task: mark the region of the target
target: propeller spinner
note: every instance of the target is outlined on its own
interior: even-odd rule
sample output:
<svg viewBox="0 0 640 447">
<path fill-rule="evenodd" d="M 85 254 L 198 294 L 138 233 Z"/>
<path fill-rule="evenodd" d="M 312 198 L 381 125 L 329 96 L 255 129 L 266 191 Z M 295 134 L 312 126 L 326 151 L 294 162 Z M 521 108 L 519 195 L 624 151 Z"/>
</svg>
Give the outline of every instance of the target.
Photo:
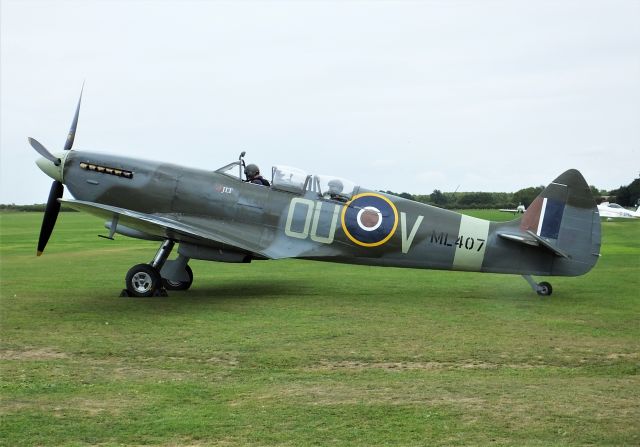
<svg viewBox="0 0 640 447">
<path fill-rule="evenodd" d="M 62 181 L 62 176 L 64 160 L 64 154 L 59 157 L 51 153 L 40 143 L 36 140 L 28 137 L 29 144 L 43 157 L 36 162 L 42 171 L 54 179 L 50 191 L 41 227 L 37 248 L 37 255 L 41 256 L 51 235 L 57 219 L 60 208 L 60 204 L 59 199 L 63 197 L 64 187 Z M 73 120 L 70 129 L 64 148 L 65 151 L 71 150 L 74 143 L 80 108 L 84 84 L 83 84 Z"/>
</svg>

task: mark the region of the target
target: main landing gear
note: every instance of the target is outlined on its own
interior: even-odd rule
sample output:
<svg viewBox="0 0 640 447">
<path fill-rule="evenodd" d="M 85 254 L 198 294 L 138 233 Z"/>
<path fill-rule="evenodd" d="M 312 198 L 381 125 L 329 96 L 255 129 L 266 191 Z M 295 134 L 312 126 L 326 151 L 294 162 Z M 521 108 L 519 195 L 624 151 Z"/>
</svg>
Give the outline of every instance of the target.
<svg viewBox="0 0 640 447">
<path fill-rule="evenodd" d="M 531 275 L 522 275 L 523 278 L 528 282 L 531 287 L 538 295 L 543 296 L 550 296 L 553 290 L 551 284 L 545 281 L 538 283 L 533 279 Z"/>
<path fill-rule="evenodd" d="M 169 240 L 165 240 L 160 247 L 153 260 L 148 264 L 139 264 L 132 267 L 127 273 L 125 280 L 126 288 L 122 291 L 121 296 L 149 297 L 154 296 L 167 296 L 166 290 L 185 290 L 189 289 L 193 281 L 193 274 L 192 270 L 188 265 L 189 258 L 179 255 L 177 259 L 172 261 L 167 260 L 176 242 Z"/>
<path fill-rule="evenodd" d="M 155 295 L 155 294 L 162 295 L 162 279 L 158 270 L 149 264 L 138 264 L 131 268 L 127 273 L 125 281 L 126 286 L 121 295 L 127 296 L 148 297 Z"/>
<path fill-rule="evenodd" d="M 189 289 L 193 281 L 193 273 L 191 267 L 187 264 L 184 268 L 188 276 L 188 280 L 182 281 L 178 279 L 172 280 L 173 279 L 162 278 L 162 284 L 166 290 L 176 290 L 181 291 Z"/>
</svg>

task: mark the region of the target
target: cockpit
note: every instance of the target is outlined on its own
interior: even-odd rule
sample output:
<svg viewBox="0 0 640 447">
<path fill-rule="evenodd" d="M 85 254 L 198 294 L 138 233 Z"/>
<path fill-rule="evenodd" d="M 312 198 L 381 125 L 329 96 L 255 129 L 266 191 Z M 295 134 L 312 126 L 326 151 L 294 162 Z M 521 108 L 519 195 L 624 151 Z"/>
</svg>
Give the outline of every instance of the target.
<svg viewBox="0 0 640 447">
<path fill-rule="evenodd" d="M 357 192 L 359 188 L 354 182 L 343 178 L 329 175 L 311 175 L 300 169 L 293 167 L 282 165 L 272 166 L 271 177 L 271 188 L 301 195 L 312 194 L 330 200 L 345 202 L 349 201 Z M 217 170 L 216 172 L 243 181 L 243 164 L 241 160 L 229 164 Z"/>
</svg>

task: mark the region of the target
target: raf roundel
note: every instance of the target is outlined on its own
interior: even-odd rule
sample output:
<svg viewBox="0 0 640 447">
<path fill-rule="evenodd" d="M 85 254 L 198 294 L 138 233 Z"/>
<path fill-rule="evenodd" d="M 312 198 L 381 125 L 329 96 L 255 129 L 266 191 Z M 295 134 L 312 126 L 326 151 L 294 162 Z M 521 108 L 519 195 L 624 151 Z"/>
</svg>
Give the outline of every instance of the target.
<svg viewBox="0 0 640 447">
<path fill-rule="evenodd" d="M 381 245 L 387 242 L 394 234 L 398 224 L 398 213 L 394 204 L 387 198 L 379 194 L 373 193 L 364 193 L 355 196 L 350 202 L 346 204 L 342 211 L 341 219 L 342 227 L 345 233 L 350 240 L 359 245 L 366 247 L 373 247 Z"/>
</svg>

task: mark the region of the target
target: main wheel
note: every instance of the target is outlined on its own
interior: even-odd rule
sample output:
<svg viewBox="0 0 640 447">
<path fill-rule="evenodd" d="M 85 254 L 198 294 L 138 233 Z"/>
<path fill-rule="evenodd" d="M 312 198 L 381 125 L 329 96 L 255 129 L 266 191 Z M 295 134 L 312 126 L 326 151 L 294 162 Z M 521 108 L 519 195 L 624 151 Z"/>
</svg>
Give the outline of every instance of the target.
<svg viewBox="0 0 640 447">
<path fill-rule="evenodd" d="M 541 296 L 548 296 L 552 294 L 552 287 L 550 283 L 546 282 L 540 282 L 538 285 L 537 290 L 537 294 Z"/>
<path fill-rule="evenodd" d="M 193 273 L 191 268 L 188 264 L 184 267 L 189 277 L 189 281 L 173 281 L 162 277 L 162 282 L 165 289 L 170 290 L 188 290 L 192 284 L 193 280 Z"/>
<path fill-rule="evenodd" d="M 162 285 L 162 280 L 158 271 L 149 264 L 138 264 L 131 268 L 128 272 L 125 279 L 127 291 L 133 296 L 142 297 L 151 297 Z"/>
</svg>

